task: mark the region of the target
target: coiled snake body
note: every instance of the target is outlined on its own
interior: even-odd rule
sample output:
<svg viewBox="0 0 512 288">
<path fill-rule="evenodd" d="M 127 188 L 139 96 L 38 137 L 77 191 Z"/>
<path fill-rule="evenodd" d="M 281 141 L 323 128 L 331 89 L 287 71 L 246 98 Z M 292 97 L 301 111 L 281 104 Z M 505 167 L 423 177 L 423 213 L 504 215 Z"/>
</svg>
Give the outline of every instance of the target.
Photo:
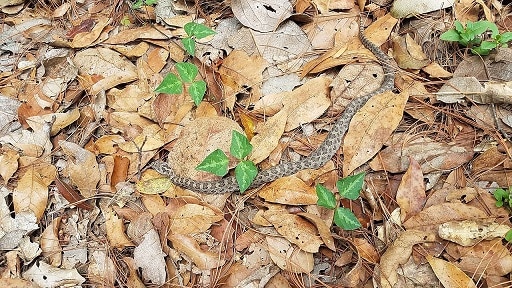
<svg viewBox="0 0 512 288">
<path fill-rule="evenodd" d="M 394 71 L 391 67 L 389 57 L 384 53 L 374 44 L 368 40 L 364 34 L 364 28 L 361 20 L 359 31 L 359 37 L 364 46 L 371 51 L 382 64 L 384 72 L 384 79 L 380 87 L 375 91 L 353 100 L 347 105 L 344 111 L 336 122 L 326 138 L 317 149 L 305 158 L 299 161 L 285 162 L 263 171 L 259 172 L 250 187 L 255 187 L 298 172 L 305 169 L 317 169 L 323 166 L 326 162 L 332 158 L 341 145 L 343 137 L 349 126 L 350 121 L 357 111 L 373 96 L 384 92 L 390 90 L 394 87 Z M 156 161 L 150 165 L 161 174 L 166 175 L 175 184 L 184 188 L 207 194 L 219 194 L 239 191 L 239 187 L 235 177 L 231 176 L 214 181 L 199 181 L 184 177 L 176 174 L 168 164 L 162 161 Z"/>
</svg>

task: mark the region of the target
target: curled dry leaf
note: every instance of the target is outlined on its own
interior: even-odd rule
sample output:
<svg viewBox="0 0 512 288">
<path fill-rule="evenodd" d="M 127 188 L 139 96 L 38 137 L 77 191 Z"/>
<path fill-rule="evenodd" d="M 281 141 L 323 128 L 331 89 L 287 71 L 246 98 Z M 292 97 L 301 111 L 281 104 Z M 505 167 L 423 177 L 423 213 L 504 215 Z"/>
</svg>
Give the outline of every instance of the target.
<svg viewBox="0 0 512 288">
<path fill-rule="evenodd" d="M 210 228 L 212 224 L 219 221 L 223 219 L 223 216 L 220 211 L 215 211 L 208 207 L 202 205 L 194 204 L 186 204 L 176 209 L 174 213 L 170 215 L 170 221 L 171 221 L 169 233 L 188 234 L 204 232 Z"/>
<path fill-rule="evenodd" d="M 42 163 L 38 165 L 31 165 L 20 178 L 18 181 L 17 186 L 13 194 L 13 200 L 15 212 L 19 213 L 23 211 L 32 211 L 38 220 L 40 220 L 46 208 L 48 197 L 48 186 L 52 183 L 56 176 L 57 170 L 53 165 Z"/>
<path fill-rule="evenodd" d="M 222 266 L 225 262 L 225 260 L 219 258 L 220 252 L 218 251 L 203 251 L 195 240 L 190 236 L 179 234 L 171 234 L 173 235 L 168 235 L 168 239 L 172 242 L 174 248 L 188 256 L 197 267 L 202 270 L 207 270 L 216 268 Z"/>
<path fill-rule="evenodd" d="M 400 206 L 401 220 L 403 222 L 410 217 L 419 213 L 422 209 L 426 201 L 425 186 L 423 176 L 420 165 L 412 157 L 410 160 L 410 165 L 403 177 L 398 188 L 396 196 L 396 200 L 399 206 Z"/>
<path fill-rule="evenodd" d="M 96 194 L 96 187 L 100 179 L 100 173 L 98 164 L 96 161 L 96 157 L 93 153 L 86 150 L 74 143 L 66 141 L 59 141 L 59 144 L 63 151 L 69 158 L 67 169 L 67 174 L 80 191 L 84 197 L 88 198 Z"/>
<path fill-rule="evenodd" d="M 347 176 L 358 167 L 363 164 L 378 152 L 389 138 L 402 119 L 403 113 L 408 96 L 403 93 L 397 95 L 391 92 L 388 92 L 372 97 L 354 116 L 350 124 L 349 129 L 344 139 L 343 150 L 344 156 L 343 175 Z"/>
<path fill-rule="evenodd" d="M 103 91 L 105 91 L 120 84 L 130 82 L 137 79 L 136 66 L 127 59 L 122 57 L 119 53 L 107 48 L 101 47 L 91 48 L 77 52 L 73 60 L 81 75 L 96 75 L 101 76 L 101 80 L 98 81 L 90 87 L 90 94 L 95 95 Z"/>
<path fill-rule="evenodd" d="M 398 276 L 397 271 L 401 265 L 406 263 L 411 255 L 413 245 L 422 243 L 435 241 L 436 237 L 436 233 L 414 230 L 409 230 L 402 233 L 388 248 L 381 257 L 380 266 L 381 277 L 380 281 L 382 288 L 392 288 L 398 281 Z"/>
<path fill-rule="evenodd" d="M 393 57 L 396 61 L 399 67 L 403 69 L 421 69 L 427 66 L 431 62 L 428 58 L 423 52 L 421 47 L 406 33 L 405 37 L 397 37 L 393 38 Z"/>
<path fill-rule="evenodd" d="M 54 267 L 42 261 L 40 261 L 35 263 L 26 271 L 22 274 L 23 278 L 29 280 L 33 283 L 37 284 L 40 287 L 54 287 L 69 286 L 80 285 L 85 282 L 86 279 L 80 275 L 76 269 L 63 269 Z"/>
<path fill-rule="evenodd" d="M 109 244 L 111 247 L 122 248 L 130 246 L 135 246 L 125 233 L 124 219 L 118 217 L 116 213 L 109 207 L 103 208 L 103 212 L 105 219 L 106 233 Z"/>
<path fill-rule="evenodd" d="M 452 221 L 444 223 L 439 226 L 438 235 L 443 239 L 451 241 L 463 246 L 469 247 L 483 240 L 490 240 L 495 238 L 502 237 L 512 228 L 507 225 L 501 225 L 491 220 L 464 220 L 462 221 Z"/>
<path fill-rule="evenodd" d="M 294 176 L 289 176 L 287 177 L 280 178 L 265 186 L 259 191 L 259 196 L 270 202 L 291 205 L 307 205 L 316 204 L 318 197 L 316 194 L 315 188 L 307 185 L 300 179 Z"/>
<path fill-rule="evenodd" d="M 0 165 L 0 175 L 4 181 L 4 185 L 7 185 L 7 183 L 12 176 L 18 169 L 18 160 L 20 156 L 17 152 L 8 148 L 5 148 L 0 151 L 0 163 L 2 163 L 2 165 Z"/>
<path fill-rule="evenodd" d="M 264 216 L 274 227 L 278 233 L 282 235 L 292 243 L 296 244 L 301 249 L 307 252 L 315 253 L 319 251 L 319 247 L 323 242 L 317 234 L 317 230 L 313 224 L 297 215 L 290 214 L 284 211 L 269 210 L 264 212 Z"/>
<path fill-rule="evenodd" d="M 82 48 L 90 46 L 98 40 L 103 30 L 110 22 L 111 18 L 105 17 L 101 17 L 97 22 L 90 32 L 81 32 L 76 34 L 73 39 L 71 45 L 72 48 Z"/>
<path fill-rule="evenodd" d="M 420 229 L 424 231 L 433 231 L 437 232 L 439 225 L 446 222 L 453 221 L 471 219 L 487 218 L 487 213 L 479 209 L 466 204 L 458 203 L 441 203 L 443 204 L 434 205 L 426 208 L 417 214 L 408 219 L 403 225 L 408 229 Z"/>
<path fill-rule="evenodd" d="M 48 122 L 53 122 L 50 133 L 50 136 L 54 136 L 61 130 L 76 121 L 80 116 L 79 109 L 74 109 L 70 111 L 65 113 L 53 113 L 47 114 L 40 116 L 33 116 L 26 119 L 29 126 L 35 131 L 42 129 L 43 125 Z M 55 121 L 54 122 L 53 117 L 55 117 Z"/>
<path fill-rule="evenodd" d="M 315 225 L 319 232 L 319 234 L 322 239 L 322 240 L 326 246 L 330 249 L 334 251 L 336 251 L 335 242 L 334 244 L 334 239 L 331 234 L 330 227 L 326 225 L 326 224 L 323 219 L 318 216 L 314 214 L 308 213 L 298 213 L 297 215 L 305 218 L 312 222 Z"/>
<path fill-rule="evenodd" d="M 50 223 L 41 234 L 41 238 L 40 243 L 42 251 L 42 255 L 49 260 L 49 264 L 55 267 L 59 267 L 62 262 L 62 247 L 60 244 L 59 237 L 58 233 L 61 220 L 61 217 L 57 217 Z"/>
<path fill-rule="evenodd" d="M 444 287 L 456 287 L 475 288 L 477 287 L 471 278 L 467 276 L 464 272 L 450 262 L 445 261 L 441 259 L 435 258 L 430 255 L 427 255 L 426 258 L 440 282 L 442 283 Z"/>
<path fill-rule="evenodd" d="M 306 252 L 301 249 L 299 249 L 293 245 L 287 240 L 280 237 L 276 237 L 266 236 L 267 248 L 270 256 L 273 262 L 282 269 L 294 273 L 309 273 L 313 270 L 314 266 L 314 261 L 313 254 Z"/>
</svg>

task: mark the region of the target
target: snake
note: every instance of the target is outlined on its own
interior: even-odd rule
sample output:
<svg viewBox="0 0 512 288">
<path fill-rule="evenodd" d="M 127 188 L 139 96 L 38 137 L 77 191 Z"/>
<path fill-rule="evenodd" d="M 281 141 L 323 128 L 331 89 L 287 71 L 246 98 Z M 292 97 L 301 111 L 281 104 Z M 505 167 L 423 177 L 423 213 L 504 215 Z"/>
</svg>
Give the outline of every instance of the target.
<svg viewBox="0 0 512 288">
<path fill-rule="evenodd" d="M 391 60 L 378 46 L 373 43 L 365 36 L 364 31 L 363 16 L 360 19 L 358 36 L 364 46 L 372 52 L 383 67 L 384 75 L 381 85 L 374 91 L 354 99 L 347 105 L 342 113 L 338 118 L 325 139 L 316 150 L 306 157 L 297 161 L 292 161 L 284 162 L 265 170 L 259 171 L 249 188 L 254 188 L 276 180 L 280 178 L 292 175 L 304 169 L 317 169 L 323 166 L 331 159 L 341 146 L 343 138 L 349 126 L 351 120 L 358 110 L 362 108 L 368 101 L 372 97 L 394 88 L 394 70 L 391 66 Z M 158 160 L 149 165 L 159 173 L 169 178 L 171 182 L 178 186 L 201 193 L 210 194 L 218 194 L 231 193 L 240 191 L 238 183 L 234 175 L 211 181 L 200 181 L 196 180 L 176 174 L 168 163 Z"/>
</svg>

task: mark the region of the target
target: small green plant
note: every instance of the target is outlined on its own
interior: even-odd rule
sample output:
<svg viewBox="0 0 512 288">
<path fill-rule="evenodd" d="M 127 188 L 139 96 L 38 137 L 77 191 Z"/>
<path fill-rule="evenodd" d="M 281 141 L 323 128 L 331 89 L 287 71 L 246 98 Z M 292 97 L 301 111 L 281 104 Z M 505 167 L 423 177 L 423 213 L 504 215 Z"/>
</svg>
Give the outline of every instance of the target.
<svg viewBox="0 0 512 288">
<path fill-rule="evenodd" d="M 237 131 L 232 131 L 232 138 L 230 148 L 230 154 L 241 161 L 235 166 L 235 177 L 239 186 L 241 193 L 248 189 L 252 183 L 258 172 L 256 165 L 251 161 L 245 159 L 251 152 L 253 148 L 246 136 Z M 228 164 L 229 160 L 225 153 L 222 150 L 218 149 L 208 155 L 195 169 L 208 172 L 222 177 L 228 173 Z"/>
<path fill-rule="evenodd" d="M 494 196 L 496 200 L 496 204 L 495 202 L 496 207 L 504 207 L 508 209 L 510 211 L 512 208 L 512 187 L 509 187 L 507 190 L 500 188 L 494 191 Z M 504 237 L 506 241 L 511 242 L 512 242 L 512 229 L 506 233 Z"/>
<path fill-rule="evenodd" d="M 191 63 L 187 62 L 180 62 L 175 65 L 178 75 L 171 73 L 167 74 L 166 76 L 160 84 L 154 91 L 157 92 L 171 94 L 182 94 L 184 87 L 187 87 L 187 91 L 197 107 L 204 97 L 206 90 L 206 82 L 202 80 L 195 80 L 198 74 L 198 67 Z M 194 56 L 195 52 L 195 39 L 200 39 L 215 34 L 213 30 L 202 24 L 192 22 L 185 24 L 184 29 L 187 35 L 186 38 L 181 39 L 182 44 L 189 55 Z"/>
<path fill-rule="evenodd" d="M 143 6 L 151 6 L 157 3 L 159 1 L 157 0 L 136 0 L 131 6 L 132 9 L 139 9 Z"/>
<path fill-rule="evenodd" d="M 472 53 L 480 55 L 488 55 L 490 51 L 498 47 L 506 46 L 508 42 L 512 40 L 512 32 L 507 32 L 500 34 L 496 25 L 490 21 L 480 20 L 481 21 L 474 22 L 468 21 L 465 26 L 459 21 L 455 21 L 455 29 L 451 29 L 443 33 L 440 37 L 441 40 L 447 41 L 456 42 L 471 49 Z M 487 31 L 491 31 L 490 38 L 485 36 Z"/>
<path fill-rule="evenodd" d="M 338 203 L 333 193 L 321 184 L 316 184 L 316 191 L 318 198 L 317 205 L 333 210 L 335 210 L 334 217 L 334 223 L 345 230 L 354 230 L 362 226 L 361 225 L 357 218 L 350 209 L 342 207 L 338 207 Z M 358 198 L 363 185 L 365 173 L 360 173 L 355 175 L 338 180 L 336 184 L 338 192 L 342 198 L 353 200 Z"/>
</svg>

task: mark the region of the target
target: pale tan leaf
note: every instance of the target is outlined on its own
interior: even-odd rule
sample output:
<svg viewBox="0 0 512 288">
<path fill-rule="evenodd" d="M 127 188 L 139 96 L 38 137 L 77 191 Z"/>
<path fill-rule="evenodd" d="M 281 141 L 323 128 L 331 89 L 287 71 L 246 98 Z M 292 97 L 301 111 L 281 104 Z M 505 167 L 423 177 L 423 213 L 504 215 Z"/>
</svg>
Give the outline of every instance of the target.
<svg viewBox="0 0 512 288">
<path fill-rule="evenodd" d="M 273 262 L 282 269 L 294 273 L 310 273 L 314 267 L 314 263 L 313 254 L 309 253 L 297 248 L 293 245 L 287 240 L 280 237 L 276 237 L 266 236 L 267 248 L 270 256 Z"/>
<path fill-rule="evenodd" d="M 431 206 L 424 209 L 419 213 L 408 219 L 403 225 L 408 229 L 420 229 L 424 231 L 437 231 L 439 225 L 446 222 L 453 221 L 487 217 L 487 213 L 479 209 L 466 204 L 458 203 L 444 203 L 432 206 Z"/>
<path fill-rule="evenodd" d="M 457 267 L 451 263 L 441 259 L 435 258 L 428 254 L 426 257 L 434 272 L 439 280 L 445 288 L 457 288 L 461 287 L 468 288 L 475 288 L 477 287 L 471 278 L 467 276 L 464 272 Z"/>
<path fill-rule="evenodd" d="M 403 69 L 421 69 L 430 64 L 430 60 L 428 58 L 423 52 L 421 48 L 408 33 L 404 37 L 393 37 L 393 58 L 396 59 L 398 66 Z"/>
<path fill-rule="evenodd" d="M 397 203 L 400 207 L 401 219 L 402 222 L 421 211 L 426 201 L 425 186 L 423 176 L 420 165 L 411 157 L 409 168 L 403 176 L 397 191 L 396 198 Z"/>
<path fill-rule="evenodd" d="M 51 129 L 50 136 L 54 136 L 61 130 L 76 121 L 80 116 L 79 109 L 74 109 L 65 113 L 53 113 L 47 114 L 40 116 L 34 116 L 27 118 L 27 123 L 35 132 L 43 128 L 43 125 L 48 122 L 52 122 L 55 118 Z"/>
<path fill-rule="evenodd" d="M 122 248 L 130 246 L 135 246 L 125 233 L 124 219 L 118 217 L 116 213 L 110 207 L 104 209 L 103 213 L 105 218 L 106 234 L 110 246 L 123 249 Z"/>
<path fill-rule="evenodd" d="M 213 269 L 218 267 L 224 264 L 225 260 L 219 258 L 219 251 L 203 251 L 195 240 L 190 236 L 179 234 L 168 235 L 168 239 L 172 242 L 174 248 L 179 251 L 184 253 L 186 255 L 191 259 L 193 263 L 203 270 Z"/>
<path fill-rule="evenodd" d="M 62 247 L 60 244 L 59 237 L 58 233 L 61 220 L 61 217 L 56 217 L 50 224 L 50 225 L 45 228 L 41 235 L 40 245 L 42 250 L 42 255 L 49 260 L 49 264 L 55 267 L 59 267 L 62 262 Z"/>
<path fill-rule="evenodd" d="M 69 158 L 67 169 L 67 175 L 64 175 L 70 177 L 72 181 L 78 188 L 84 197 L 90 197 L 96 194 L 96 187 L 100 179 L 100 173 L 98 164 L 96 161 L 96 156 L 92 153 L 86 150 L 74 143 L 65 141 L 59 141 L 59 144 L 63 151 Z"/>
<path fill-rule="evenodd" d="M 454 221 L 444 223 L 439 226 L 438 234 L 443 239 L 451 241 L 463 246 L 472 246 L 484 240 L 489 240 L 500 237 L 502 237 L 512 228 L 507 225 L 496 223 L 492 220 L 470 219 L 472 220 Z"/>
<path fill-rule="evenodd" d="M 12 176 L 18 169 L 18 160 L 20 156 L 17 152 L 6 147 L 0 151 L 0 163 L 2 163 L 2 165 L 0 165 L 0 175 L 4 181 L 5 186 L 9 180 Z"/>
<path fill-rule="evenodd" d="M 343 147 L 344 156 L 343 175 L 347 176 L 358 167 L 363 164 L 377 153 L 388 139 L 401 120 L 408 97 L 402 93 L 397 95 L 391 92 L 388 92 L 372 97 L 360 111 L 356 113 L 351 122 L 346 136 L 345 137 Z"/>
<path fill-rule="evenodd" d="M 223 217 L 220 211 L 215 211 L 208 207 L 202 205 L 192 204 L 185 204 L 177 209 L 174 213 L 170 215 L 170 232 L 178 234 L 188 234 L 204 232 L 210 228 L 212 224 L 219 221 L 223 219 Z"/>
<path fill-rule="evenodd" d="M 264 217 L 274 226 L 278 233 L 282 235 L 292 243 L 297 245 L 302 250 L 313 253 L 318 252 L 319 247 L 323 242 L 317 234 L 317 230 L 315 226 L 308 221 L 297 215 L 290 214 L 282 211 L 269 210 L 264 213 Z"/>
<path fill-rule="evenodd" d="M 300 179 L 294 176 L 289 176 L 287 177 L 280 178 L 265 186 L 259 191 L 259 196 L 270 202 L 291 205 L 305 205 L 316 204 L 318 197 L 316 194 L 315 188 L 307 185 Z"/>
<path fill-rule="evenodd" d="M 95 283 L 100 283 L 103 285 L 112 287 L 114 284 L 116 273 L 116 267 L 113 261 L 109 256 L 108 252 L 104 250 L 95 250 L 90 253 L 88 259 L 87 271 L 88 281 Z"/>
<path fill-rule="evenodd" d="M 315 225 L 319 232 L 319 234 L 322 239 L 322 240 L 326 246 L 330 249 L 334 251 L 336 251 L 335 242 L 334 244 L 334 239 L 331 234 L 330 227 L 326 225 L 323 219 L 318 216 L 314 214 L 308 213 L 298 213 L 297 215 L 301 216 L 307 219 L 313 223 Z"/>
<path fill-rule="evenodd" d="M 368 240 L 364 238 L 354 238 L 352 242 L 355 247 L 359 253 L 360 257 L 364 259 L 370 263 L 378 263 L 380 259 L 380 256 L 374 245 L 368 242 Z"/>
<path fill-rule="evenodd" d="M 37 284 L 40 287 L 51 287 L 70 286 L 80 285 L 87 280 L 79 274 L 76 268 L 70 269 L 65 269 L 53 267 L 42 261 L 36 261 L 31 267 L 22 274 L 23 278 L 29 280 L 33 283 Z"/>
<path fill-rule="evenodd" d="M 144 280 L 148 280 L 157 285 L 163 285 L 166 280 L 166 266 L 164 257 L 167 255 L 162 250 L 162 246 L 160 243 L 160 238 L 158 233 L 153 227 L 143 235 L 141 243 L 134 248 L 134 261 L 136 265 L 142 269 L 142 275 Z"/>
<path fill-rule="evenodd" d="M 97 75 L 103 77 L 90 87 L 90 93 L 94 95 L 123 83 L 131 82 L 137 78 L 136 66 L 127 59 L 122 57 L 119 53 L 107 48 L 101 47 L 91 48 L 77 52 L 73 60 L 74 64 L 78 67 L 80 74 L 85 75 Z"/>
<path fill-rule="evenodd" d="M 288 115 L 285 110 L 283 110 L 271 117 L 265 122 L 257 127 L 257 133 L 251 140 L 251 144 L 253 145 L 253 150 L 248 159 L 252 161 L 257 164 L 267 158 L 270 154 L 277 146 L 282 135 L 284 131 Z"/>
<path fill-rule="evenodd" d="M 383 288 L 392 288 L 398 281 L 398 276 L 397 271 L 401 265 L 407 262 L 412 253 L 412 247 L 416 244 L 435 241 L 436 237 L 436 233 L 414 230 L 409 230 L 402 233 L 387 249 L 381 257 L 380 266 L 380 283 Z"/>
<path fill-rule="evenodd" d="M 143 127 L 143 131 L 132 140 L 134 141 L 126 141 L 118 144 L 119 148 L 124 151 L 132 153 L 136 153 L 140 151 L 149 151 L 157 149 L 161 147 L 165 144 L 166 136 L 166 131 L 162 129 L 159 125 L 155 124 L 151 124 Z"/>
<path fill-rule="evenodd" d="M 15 212 L 19 213 L 23 211 L 32 211 L 38 220 L 39 221 L 43 215 L 48 199 L 48 185 L 55 179 L 57 170 L 53 165 L 45 164 L 41 164 L 36 166 L 34 165 L 30 166 L 20 178 L 18 182 L 18 185 L 13 194 L 13 200 Z"/>
</svg>

